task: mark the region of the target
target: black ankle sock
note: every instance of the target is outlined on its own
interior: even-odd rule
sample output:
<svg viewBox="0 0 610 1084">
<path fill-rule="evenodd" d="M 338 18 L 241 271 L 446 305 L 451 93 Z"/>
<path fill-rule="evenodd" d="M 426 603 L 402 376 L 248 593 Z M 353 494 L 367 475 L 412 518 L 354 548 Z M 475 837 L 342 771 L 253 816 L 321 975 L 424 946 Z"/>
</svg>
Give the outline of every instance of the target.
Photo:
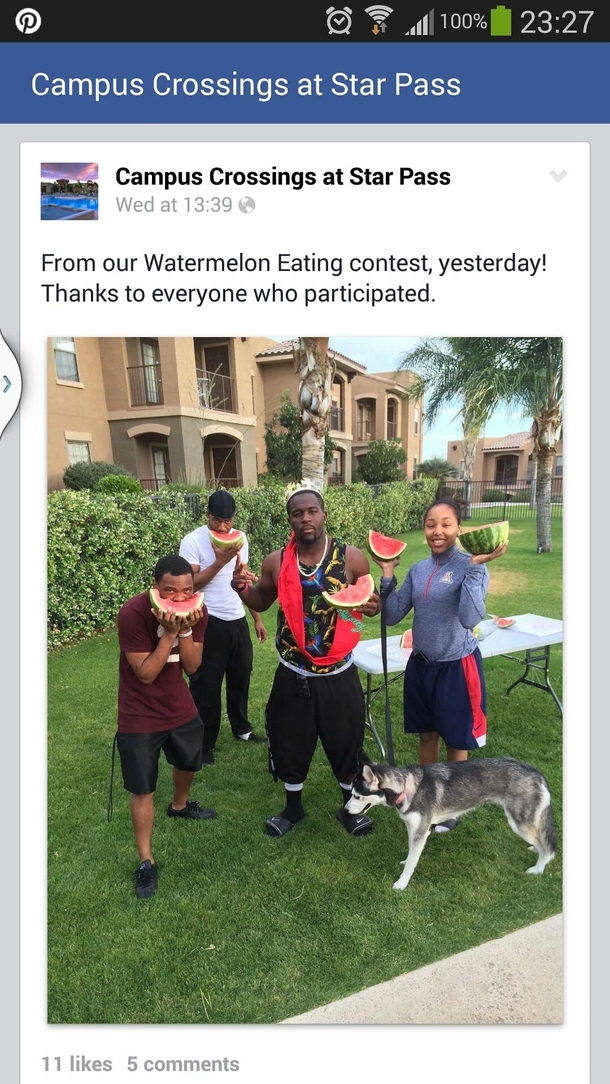
<svg viewBox="0 0 610 1084">
<path fill-rule="evenodd" d="M 305 814 L 302 804 L 302 790 L 294 791 L 285 790 L 286 802 L 286 806 L 281 816 L 295 825 Z"/>
</svg>

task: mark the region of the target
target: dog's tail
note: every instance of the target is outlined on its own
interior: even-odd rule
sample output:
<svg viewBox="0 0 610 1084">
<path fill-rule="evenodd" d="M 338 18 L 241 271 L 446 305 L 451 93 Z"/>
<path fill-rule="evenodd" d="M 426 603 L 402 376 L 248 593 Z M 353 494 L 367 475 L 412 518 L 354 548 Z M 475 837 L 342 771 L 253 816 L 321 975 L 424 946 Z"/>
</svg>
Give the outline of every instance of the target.
<svg viewBox="0 0 610 1084">
<path fill-rule="evenodd" d="M 554 857 L 557 849 L 557 838 L 553 812 L 550 801 L 541 812 L 538 830 L 540 841 L 547 853 Z"/>
</svg>

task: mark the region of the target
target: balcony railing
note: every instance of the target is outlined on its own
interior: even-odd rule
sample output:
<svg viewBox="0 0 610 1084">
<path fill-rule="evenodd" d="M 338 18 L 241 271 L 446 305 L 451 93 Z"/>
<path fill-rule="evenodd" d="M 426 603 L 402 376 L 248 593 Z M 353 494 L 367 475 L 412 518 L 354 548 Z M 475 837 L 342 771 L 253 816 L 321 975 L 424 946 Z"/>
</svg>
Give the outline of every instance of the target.
<svg viewBox="0 0 610 1084">
<path fill-rule="evenodd" d="M 345 480 L 344 475 L 334 473 L 329 476 L 328 481 L 328 485 L 345 485 Z"/>
<path fill-rule="evenodd" d="M 398 436 L 398 422 L 388 419 L 387 424 L 387 440 L 396 439 Z"/>
<path fill-rule="evenodd" d="M 241 479 L 237 478 L 232 478 L 223 476 L 216 479 L 206 480 L 205 484 L 208 488 L 213 489 L 219 486 L 227 489 L 238 488 L 242 487 L 243 483 Z"/>
<path fill-rule="evenodd" d="M 131 406 L 135 407 L 151 405 L 160 405 L 164 403 L 160 365 L 145 365 L 134 367 L 127 367 L 127 372 L 129 384 Z"/>
<path fill-rule="evenodd" d="M 331 408 L 331 420 L 330 427 L 331 431 L 344 431 L 344 409 L 333 406 Z"/>
<path fill-rule="evenodd" d="M 200 408 L 218 410 L 230 412 L 236 412 L 236 405 L 235 382 L 233 378 L 218 373 L 204 372 L 197 379 L 199 402 Z"/>
<path fill-rule="evenodd" d="M 155 478 L 139 479 L 141 485 L 145 491 L 153 493 L 159 491 L 165 484 L 170 482 L 171 478 L 167 477 L 165 479 L 161 480 Z"/>
<path fill-rule="evenodd" d="M 370 420 L 359 420 L 356 427 L 357 433 L 357 440 L 360 441 L 373 439 L 373 422 Z"/>
</svg>

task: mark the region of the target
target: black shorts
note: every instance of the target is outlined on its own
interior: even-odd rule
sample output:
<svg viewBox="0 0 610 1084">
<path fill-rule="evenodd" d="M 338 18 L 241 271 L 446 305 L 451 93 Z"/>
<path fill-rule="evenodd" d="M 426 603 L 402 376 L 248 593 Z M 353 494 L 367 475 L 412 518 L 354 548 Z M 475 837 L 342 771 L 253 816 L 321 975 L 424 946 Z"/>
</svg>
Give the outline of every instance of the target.
<svg viewBox="0 0 610 1084">
<path fill-rule="evenodd" d="M 334 774 L 340 782 L 357 773 L 357 755 L 363 744 L 365 720 L 365 700 L 357 669 L 355 664 L 338 674 L 305 678 L 280 663 L 276 672 L 266 711 L 266 722 L 272 771 L 285 783 L 298 784 L 305 781 L 319 737 Z"/>
<path fill-rule="evenodd" d="M 409 659 L 405 673 L 404 688 L 404 710 L 405 732 L 410 733 L 437 732 L 449 747 L 461 750 L 477 749 L 485 745 L 487 727 L 485 686 L 481 654 L 477 646 L 472 654 L 460 659 L 442 663 L 425 661 L 412 654 Z"/>
<path fill-rule="evenodd" d="M 199 714 L 195 718 L 175 728 L 151 733 L 117 733 L 117 744 L 125 789 L 133 794 L 148 794 L 154 792 L 156 788 L 160 753 L 162 749 L 168 763 L 181 771 L 199 771 L 202 766 L 203 738 L 204 726 Z"/>
</svg>

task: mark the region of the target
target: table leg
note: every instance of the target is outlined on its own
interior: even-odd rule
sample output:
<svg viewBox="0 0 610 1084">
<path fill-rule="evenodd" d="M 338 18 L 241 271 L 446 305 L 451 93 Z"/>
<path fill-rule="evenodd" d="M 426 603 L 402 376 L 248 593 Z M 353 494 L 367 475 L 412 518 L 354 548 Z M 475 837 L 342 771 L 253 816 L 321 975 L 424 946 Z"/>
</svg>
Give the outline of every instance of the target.
<svg viewBox="0 0 610 1084">
<path fill-rule="evenodd" d="M 511 659 L 524 666 L 525 670 L 521 677 L 511 684 L 506 691 L 506 697 L 519 684 L 523 683 L 550 692 L 561 714 L 563 714 L 562 705 L 552 686 L 549 675 L 550 653 L 550 644 L 542 648 L 526 649 L 525 659 L 518 658 L 514 655 L 504 655 L 503 657 Z M 533 680 L 528 677 L 530 671 L 541 671 L 544 675 L 544 681 Z"/>
<path fill-rule="evenodd" d="M 374 694 L 371 687 L 371 675 L 367 673 L 366 704 L 366 717 L 365 724 L 372 733 L 378 747 L 380 751 L 381 757 L 385 759 L 385 750 L 376 728 L 372 717 L 371 706 L 372 697 Z M 377 693 L 379 690 L 375 690 Z"/>
</svg>

